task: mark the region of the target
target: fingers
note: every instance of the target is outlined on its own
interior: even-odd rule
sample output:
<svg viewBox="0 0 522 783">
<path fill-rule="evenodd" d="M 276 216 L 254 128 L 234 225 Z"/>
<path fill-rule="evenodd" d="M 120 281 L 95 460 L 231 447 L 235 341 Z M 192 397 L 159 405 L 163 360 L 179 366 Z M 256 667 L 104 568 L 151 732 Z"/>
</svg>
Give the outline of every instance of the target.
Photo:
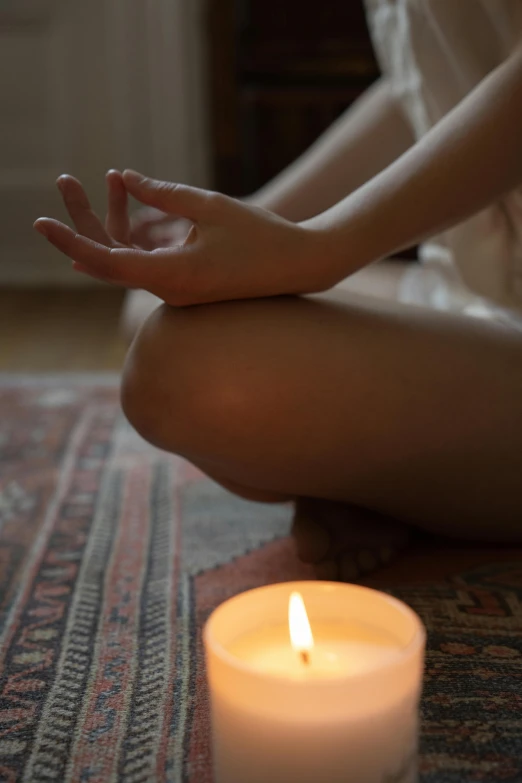
<svg viewBox="0 0 522 783">
<path fill-rule="evenodd" d="M 185 293 L 191 278 L 190 271 L 193 264 L 193 256 L 186 253 L 181 253 L 172 248 L 150 252 L 132 248 L 111 248 L 84 237 L 58 221 L 48 218 L 38 218 L 33 227 L 51 242 L 54 246 L 73 260 L 73 268 L 101 280 L 131 288 L 143 288 L 173 304 L 179 303 L 187 298 Z"/>
<path fill-rule="evenodd" d="M 122 244 L 128 244 L 130 240 L 130 225 L 128 213 L 128 199 L 127 190 L 125 186 L 120 172 L 115 170 L 110 170 L 106 176 L 108 195 L 108 209 L 106 221 L 106 229 L 108 233 L 113 239 Z"/>
<path fill-rule="evenodd" d="M 112 239 L 105 229 L 102 223 L 92 209 L 86 194 L 80 182 L 70 175 L 62 175 L 57 181 L 57 185 L 63 197 L 66 208 L 73 223 L 78 233 L 83 235 L 94 241 L 107 246 L 112 246 Z"/>
<path fill-rule="evenodd" d="M 131 226 L 134 228 L 148 228 L 158 226 L 172 222 L 172 216 L 152 207 L 142 207 L 131 217 Z"/>
<path fill-rule="evenodd" d="M 141 208 L 138 213 L 132 217 L 131 221 L 130 236 L 130 242 L 147 250 L 152 250 L 161 244 L 158 240 L 156 233 L 157 229 L 172 223 L 173 217 L 153 208 Z M 168 242 L 164 244 L 167 246 Z"/>
<path fill-rule="evenodd" d="M 88 238 L 81 234 L 75 232 L 67 226 L 55 220 L 48 218 L 40 218 L 34 223 L 34 228 L 51 242 L 55 247 L 84 268 L 80 271 L 86 271 L 93 276 L 111 282 L 117 282 L 123 285 L 133 286 L 137 280 L 147 275 L 148 266 L 146 262 L 149 254 L 142 250 L 123 248 L 111 248 Z"/>
<path fill-rule="evenodd" d="M 128 191 L 139 201 L 169 214 L 184 217 L 194 222 L 210 220 L 215 213 L 215 207 L 220 198 L 219 194 L 204 190 L 184 185 L 147 178 L 136 172 L 128 169 L 123 172 L 123 180 Z"/>
<path fill-rule="evenodd" d="M 163 226 L 151 226 L 149 235 L 154 248 L 165 248 L 191 244 L 196 240 L 198 235 L 196 225 L 189 222 L 182 218 L 173 219 L 170 215 L 170 222 Z"/>
</svg>

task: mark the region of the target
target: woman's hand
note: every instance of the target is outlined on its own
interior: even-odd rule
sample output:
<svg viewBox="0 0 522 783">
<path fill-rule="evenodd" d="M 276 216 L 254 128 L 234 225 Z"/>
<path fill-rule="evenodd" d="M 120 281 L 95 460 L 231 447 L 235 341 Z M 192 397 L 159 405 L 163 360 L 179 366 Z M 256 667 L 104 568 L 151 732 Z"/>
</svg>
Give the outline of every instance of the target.
<svg viewBox="0 0 522 783">
<path fill-rule="evenodd" d="M 328 271 L 327 232 L 286 221 L 269 212 L 214 192 L 150 179 L 130 170 L 122 175 L 111 171 L 107 177 L 115 179 L 109 188 L 109 209 L 105 228 L 93 212 L 80 183 L 72 177 L 61 177 L 58 182 L 77 233 L 58 221 L 47 218 L 38 218 L 34 227 L 74 261 L 73 268 L 102 280 L 131 288 L 144 288 L 172 305 L 187 305 L 225 300 L 289 294 L 313 293 L 327 289 L 337 282 Z M 178 246 L 147 251 L 133 244 L 127 210 L 127 191 L 142 203 L 191 222 L 191 228 L 183 243 Z"/>
<path fill-rule="evenodd" d="M 157 209 L 150 207 L 142 207 L 131 218 L 130 235 L 131 243 L 145 250 L 152 250 L 162 247 L 171 247 L 183 243 L 189 232 L 191 226 L 190 222 L 181 218 L 176 218 Z"/>
</svg>

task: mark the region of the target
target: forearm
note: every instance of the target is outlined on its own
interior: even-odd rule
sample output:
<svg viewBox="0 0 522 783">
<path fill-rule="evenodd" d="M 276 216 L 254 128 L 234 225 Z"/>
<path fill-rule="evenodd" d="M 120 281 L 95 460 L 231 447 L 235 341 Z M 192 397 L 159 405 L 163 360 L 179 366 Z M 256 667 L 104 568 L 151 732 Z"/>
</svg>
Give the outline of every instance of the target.
<svg viewBox="0 0 522 783">
<path fill-rule="evenodd" d="M 265 208 L 289 220 L 302 221 L 326 210 L 374 176 L 404 152 L 413 142 L 413 136 L 401 108 L 383 79 L 365 92 L 302 156 L 279 175 L 246 201 Z"/>
<path fill-rule="evenodd" d="M 479 211 L 522 182 L 522 148 L 520 126 L 522 115 L 522 52 L 517 52 L 494 71 L 420 141 L 385 170 L 334 207 L 311 221 L 309 225 L 326 231 L 331 240 L 331 249 L 335 250 L 338 276 L 342 277 L 370 262 L 401 250 L 454 225 Z"/>
</svg>

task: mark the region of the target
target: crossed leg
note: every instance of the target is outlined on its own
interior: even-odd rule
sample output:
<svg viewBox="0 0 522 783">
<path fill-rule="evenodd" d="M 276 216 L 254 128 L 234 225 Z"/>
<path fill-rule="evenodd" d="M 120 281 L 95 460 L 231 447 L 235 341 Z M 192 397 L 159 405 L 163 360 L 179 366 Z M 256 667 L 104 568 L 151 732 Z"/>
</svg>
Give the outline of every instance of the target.
<svg viewBox="0 0 522 783">
<path fill-rule="evenodd" d="M 122 383 L 122 403 L 129 419 L 144 437 L 157 446 L 184 456 L 232 491 L 250 499 L 275 502 L 299 497 L 304 521 L 320 500 L 327 511 L 327 536 L 313 544 L 330 563 L 332 546 L 346 550 L 342 508 L 358 509 L 351 519 L 359 519 L 360 546 L 367 552 L 378 544 L 382 553 L 405 542 L 404 523 L 453 537 L 498 541 L 522 541 L 522 334 L 491 323 L 394 304 L 336 289 L 323 295 L 303 298 L 284 297 L 175 309 L 162 306 L 149 317 L 130 349 Z M 347 564 L 345 578 L 354 576 Z"/>
</svg>

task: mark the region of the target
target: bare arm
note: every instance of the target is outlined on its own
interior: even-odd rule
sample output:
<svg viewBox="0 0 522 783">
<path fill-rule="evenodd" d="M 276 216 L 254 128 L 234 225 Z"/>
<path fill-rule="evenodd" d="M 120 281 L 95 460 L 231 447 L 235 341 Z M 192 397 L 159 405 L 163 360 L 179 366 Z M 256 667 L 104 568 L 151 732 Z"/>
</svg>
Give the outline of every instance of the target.
<svg viewBox="0 0 522 783">
<path fill-rule="evenodd" d="M 74 268 L 95 277 L 132 288 L 145 288 L 170 304 L 180 306 L 235 299 L 324 291 L 362 266 L 462 221 L 522 182 L 522 150 L 520 128 L 522 113 L 522 50 L 501 65 L 418 143 L 337 205 L 307 221 L 296 224 L 267 211 L 218 194 L 182 185 L 153 180 L 131 171 L 113 173 L 120 195 L 111 202 L 109 219 L 110 235 L 93 213 L 80 183 L 68 177 L 63 191 L 76 231 L 48 217 L 37 220 L 34 227 L 75 262 Z M 127 192 L 143 203 L 169 214 L 183 216 L 193 224 L 185 243 L 148 252 L 130 244 L 127 208 Z"/>
<path fill-rule="evenodd" d="M 420 141 L 387 168 L 337 205 L 305 225 L 326 230 L 330 249 L 335 259 L 333 273 L 337 280 L 374 260 L 407 247 L 456 224 L 479 211 L 522 182 L 522 48 L 488 76 Z"/>
<path fill-rule="evenodd" d="M 403 153 L 414 141 L 411 130 L 398 103 L 385 80 L 381 79 L 371 87 L 296 161 L 246 201 L 265 208 L 289 220 L 301 221 L 323 212 L 370 179 Z"/>
</svg>

